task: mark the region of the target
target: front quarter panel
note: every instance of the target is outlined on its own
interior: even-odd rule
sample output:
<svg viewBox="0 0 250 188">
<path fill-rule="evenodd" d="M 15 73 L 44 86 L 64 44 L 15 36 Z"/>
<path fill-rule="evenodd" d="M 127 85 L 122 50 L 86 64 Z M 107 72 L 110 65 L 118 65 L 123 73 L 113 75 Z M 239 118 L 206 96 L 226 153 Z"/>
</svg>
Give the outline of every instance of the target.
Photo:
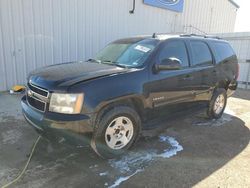
<svg viewBox="0 0 250 188">
<path fill-rule="evenodd" d="M 136 98 L 140 100 L 146 107 L 146 99 L 148 98 L 145 93 L 144 90 L 145 83 L 148 81 L 147 69 L 134 69 L 127 72 L 108 76 L 107 77 L 99 78 L 84 82 L 80 83 L 69 88 L 69 91 L 75 93 L 75 92 L 79 93 L 84 92 L 84 102 L 82 112 L 86 114 L 91 113 L 95 113 L 99 111 L 102 107 L 112 102 L 130 98 Z"/>
</svg>

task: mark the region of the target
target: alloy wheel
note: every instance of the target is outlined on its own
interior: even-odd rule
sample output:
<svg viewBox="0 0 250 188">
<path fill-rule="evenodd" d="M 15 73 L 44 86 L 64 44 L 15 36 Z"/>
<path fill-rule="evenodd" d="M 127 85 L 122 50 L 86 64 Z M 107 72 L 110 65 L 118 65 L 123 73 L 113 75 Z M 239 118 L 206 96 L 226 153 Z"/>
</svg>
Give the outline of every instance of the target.
<svg viewBox="0 0 250 188">
<path fill-rule="evenodd" d="M 132 122 L 129 118 L 122 116 L 115 118 L 108 126 L 105 132 L 105 139 L 106 143 L 111 149 L 115 149 L 116 150 L 124 148 L 131 140 L 133 136 L 134 132 L 134 127 Z"/>
</svg>

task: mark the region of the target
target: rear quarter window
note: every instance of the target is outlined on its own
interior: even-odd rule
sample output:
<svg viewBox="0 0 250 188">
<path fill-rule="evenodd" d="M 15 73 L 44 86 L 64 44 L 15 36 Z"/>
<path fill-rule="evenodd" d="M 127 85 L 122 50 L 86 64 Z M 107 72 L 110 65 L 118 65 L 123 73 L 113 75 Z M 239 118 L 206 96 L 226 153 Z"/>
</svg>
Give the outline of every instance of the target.
<svg viewBox="0 0 250 188">
<path fill-rule="evenodd" d="M 215 58 L 217 63 L 222 62 L 235 56 L 235 52 L 234 51 L 230 45 L 231 44 L 229 44 L 225 42 L 213 42 L 212 45 L 213 51 L 215 55 Z"/>
</svg>

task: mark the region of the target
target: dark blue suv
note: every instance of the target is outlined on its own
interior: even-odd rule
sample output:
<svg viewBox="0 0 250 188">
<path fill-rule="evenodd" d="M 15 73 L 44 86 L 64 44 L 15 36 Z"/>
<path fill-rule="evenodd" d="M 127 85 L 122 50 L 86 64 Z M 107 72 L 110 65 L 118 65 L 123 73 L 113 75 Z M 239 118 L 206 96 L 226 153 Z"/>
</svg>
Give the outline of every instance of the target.
<svg viewBox="0 0 250 188">
<path fill-rule="evenodd" d="M 70 134 L 71 138 L 86 138 L 85 134 L 91 135 L 91 147 L 100 155 L 107 158 L 122 154 L 132 146 L 138 138 L 142 129 L 146 129 L 149 122 L 154 122 L 162 116 L 167 117 L 171 116 L 173 109 L 177 111 L 188 109 L 185 105 L 201 103 L 207 104 L 207 115 L 211 118 L 220 118 L 225 108 L 227 99 L 237 89 L 238 65 L 237 58 L 229 43 L 216 37 L 189 35 L 160 35 L 154 34 L 153 36 L 128 38 L 115 41 L 107 46 L 96 55 L 96 57 L 85 62 L 73 62 L 50 66 L 31 72 L 28 78 L 27 93 L 22 100 L 22 107 L 25 118 L 41 135 L 49 135 L 53 138 L 67 138 Z"/>
</svg>

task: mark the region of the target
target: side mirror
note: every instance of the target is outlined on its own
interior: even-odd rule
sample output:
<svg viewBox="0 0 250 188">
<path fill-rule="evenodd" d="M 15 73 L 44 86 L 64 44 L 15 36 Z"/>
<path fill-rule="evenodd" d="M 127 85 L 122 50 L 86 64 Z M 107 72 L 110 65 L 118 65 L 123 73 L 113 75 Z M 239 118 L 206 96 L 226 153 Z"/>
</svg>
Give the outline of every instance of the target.
<svg viewBox="0 0 250 188">
<path fill-rule="evenodd" d="M 181 61 L 179 59 L 175 58 L 166 58 L 168 59 L 163 59 L 160 64 L 156 65 L 155 66 L 155 67 L 157 71 L 168 70 L 177 70 L 181 69 Z"/>
</svg>

